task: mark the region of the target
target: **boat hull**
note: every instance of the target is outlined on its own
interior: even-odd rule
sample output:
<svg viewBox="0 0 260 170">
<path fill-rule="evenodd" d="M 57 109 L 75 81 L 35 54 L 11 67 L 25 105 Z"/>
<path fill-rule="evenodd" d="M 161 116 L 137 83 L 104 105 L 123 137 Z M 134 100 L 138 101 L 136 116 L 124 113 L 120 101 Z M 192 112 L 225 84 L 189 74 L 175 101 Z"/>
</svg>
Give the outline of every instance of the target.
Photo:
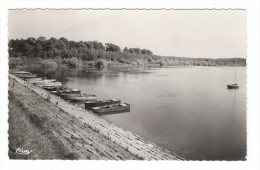
<svg viewBox="0 0 260 170">
<path fill-rule="evenodd" d="M 16 76 L 19 76 L 17 77 L 24 78 L 34 78 L 38 75 L 36 74 L 20 74 Z"/>
<path fill-rule="evenodd" d="M 55 83 L 56 80 L 54 79 L 47 79 L 43 80 L 30 80 L 27 82 L 38 84 L 51 83 Z"/>
<path fill-rule="evenodd" d="M 67 87 L 59 86 L 43 86 L 42 88 L 46 89 L 44 90 L 53 91 L 62 90 L 67 89 Z"/>
<path fill-rule="evenodd" d="M 82 92 L 79 90 L 73 90 L 67 89 L 69 90 L 62 90 L 60 91 L 60 95 L 63 96 L 70 94 L 79 94 Z"/>
<path fill-rule="evenodd" d="M 105 106 L 99 107 L 92 107 L 91 110 L 95 113 L 103 114 L 113 112 L 111 113 L 116 112 L 130 112 L 130 105 L 126 103 L 122 103 L 124 104 L 118 104 Z M 120 105 L 127 105 L 125 106 L 118 106 Z"/>
<path fill-rule="evenodd" d="M 54 82 L 56 83 L 51 83 L 37 84 L 38 83 L 34 84 L 39 87 L 41 87 L 46 86 L 44 87 L 51 86 L 60 86 L 63 84 L 60 82 Z"/>
<path fill-rule="evenodd" d="M 234 84 L 227 85 L 227 88 L 230 89 L 238 89 L 239 87 L 239 85 L 235 84 Z"/>
<path fill-rule="evenodd" d="M 98 98 L 94 95 L 83 95 L 79 94 L 81 95 L 66 95 L 65 94 L 64 99 L 74 101 L 96 101 L 97 99 Z"/>
<path fill-rule="evenodd" d="M 70 94 L 79 94 L 82 92 L 78 89 L 74 90 L 66 88 L 62 89 L 59 89 L 59 88 L 53 91 L 50 92 L 57 95 L 65 96 L 63 95 Z"/>
<path fill-rule="evenodd" d="M 121 103 L 121 101 L 116 99 L 117 100 L 105 100 L 101 101 L 89 102 L 85 102 L 85 107 L 86 109 L 90 109 L 92 107 L 104 106 L 108 105 L 119 104 Z"/>
<path fill-rule="evenodd" d="M 9 73 L 17 75 L 24 74 L 30 74 L 30 72 L 22 71 L 12 71 Z"/>
<path fill-rule="evenodd" d="M 41 78 L 28 78 L 26 81 L 28 82 L 39 81 L 44 80 Z"/>
</svg>

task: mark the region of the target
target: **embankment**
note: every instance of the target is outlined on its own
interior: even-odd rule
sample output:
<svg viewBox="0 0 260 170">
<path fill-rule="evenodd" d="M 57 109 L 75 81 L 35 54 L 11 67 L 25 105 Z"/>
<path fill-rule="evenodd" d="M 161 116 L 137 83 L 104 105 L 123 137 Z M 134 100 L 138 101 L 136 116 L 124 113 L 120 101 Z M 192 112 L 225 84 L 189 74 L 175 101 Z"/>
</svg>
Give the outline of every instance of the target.
<svg viewBox="0 0 260 170">
<path fill-rule="evenodd" d="M 45 90 L 28 83 L 17 77 L 10 74 L 9 77 L 9 89 L 17 101 L 21 101 L 28 110 L 35 118 L 34 125 L 44 134 L 45 130 L 50 136 L 52 140 L 54 138 L 58 140 L 59 146 L 65 147 L 59 150 L 65 150 L 66 154 L 60 152 L 60 159 L 66 159 L 66 156 L 71 155 L 73 159 L 94 159 L 98 160 L 102 159 L 107 160 L 133 160 L 137 159 L 152 160 L 184 160 L 183 158 L 150 142 L 146 141 L 140 137 L 128 131 L 118 127 L 104 119 L 80 107 L 70 104 L 59 97 L 51 94 Z M 55 143 L 50 146 L 55 147 Z"/>
</svg>

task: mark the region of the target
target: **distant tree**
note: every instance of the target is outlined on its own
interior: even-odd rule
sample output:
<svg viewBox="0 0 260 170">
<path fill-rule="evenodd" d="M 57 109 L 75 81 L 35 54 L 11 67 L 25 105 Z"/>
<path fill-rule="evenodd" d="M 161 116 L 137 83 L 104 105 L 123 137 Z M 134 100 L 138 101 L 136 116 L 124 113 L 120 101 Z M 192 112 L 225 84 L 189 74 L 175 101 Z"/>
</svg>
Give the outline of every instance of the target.
<svg viewBox="0 0 260 170">
<path fill-rule="evenodd" d="M 57 42 L 57 39 L 53 37 L 52 36 L 49 40 L 54 43 Z"/>
<path fill-rule="evenodd" d="M 142 49 L 141 52 L 141 54 L 146 55 L 153 55 L 153 54 L 150 50 L 144 49 Z"/>
<path fill-rule="evenodd" d="M 114 52 L 117 51 L 121 51 L 120 47 L 114 44 L 110 43 L 105 43 L 106 47 L 106 51 L 110 51 Z"/>
<path fill-rule="evenodd" d="M 128 53 L 129 53 L 129 51 L 127 47 L 126 46 L 123 50 L 123 52 Z"/>
<path fill-rule="evenodd" d="M 40 36 L 37 40 L 37 41 L 41 41 L 42 42 L 46 41 L 46 38 L 44 36 Z"/>
<path fill-rule="evenodd" d="M 134 53 L 135 52 L 133 48 L 129 48 L 129 52 L 132 53 Z"/>
</svg>

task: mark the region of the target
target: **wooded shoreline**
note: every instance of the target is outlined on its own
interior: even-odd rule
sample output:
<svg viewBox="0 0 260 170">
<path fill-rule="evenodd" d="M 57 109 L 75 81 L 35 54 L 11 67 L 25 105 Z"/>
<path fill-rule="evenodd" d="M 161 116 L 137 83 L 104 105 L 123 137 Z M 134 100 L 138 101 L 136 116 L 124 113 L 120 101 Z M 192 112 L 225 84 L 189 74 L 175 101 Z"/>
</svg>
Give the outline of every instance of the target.
<svg viewBox="0 0 260 170">
<path fill-rule="evenodd" d="M 162 56 L 153 54 L 153 52 L 147 49 L 141 49 L 137 47 L 130 47 L 132 48 L 125 47 L 122 51 L 119 46 L 111 43 L 103 43 L 96 41 L 83 41 L 75 42 L 62 37 L 58 39 L 53 37 L 47 39 L 43 36 L 36 38 L 30 37 L 26 39 L 9 40 L 9 50 L 8 50 L 10 59 L 9 63 L 12 67 L 19 62 L 26 62 L 26 60 L 37 62 L 46 67 L 62 67 L 66 66 L 71 67 L 78 67 L 83 65 L 87 65 L 100 67 L 104 67 L 112 63 L 133 65 L 138 66 L 142 66 L 150 64 L 158 64 L 161 66 L 246 66 L 246 56 L 229 56 L 229 58 L 219 58 L 215 59 L 211 58 L 200 58 L 199 56 L 195 58 L 172 56 Z"/>
</svg>

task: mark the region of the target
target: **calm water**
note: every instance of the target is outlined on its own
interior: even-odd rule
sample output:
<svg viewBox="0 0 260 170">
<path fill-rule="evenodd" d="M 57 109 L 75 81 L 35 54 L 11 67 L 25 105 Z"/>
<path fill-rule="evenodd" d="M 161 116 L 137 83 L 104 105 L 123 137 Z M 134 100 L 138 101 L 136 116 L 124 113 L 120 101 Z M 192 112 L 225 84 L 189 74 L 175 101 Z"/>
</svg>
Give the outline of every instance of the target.
<svg viewBox="0 0 260 170">
<path fill-rule="evenodd" d="M 112 68 L 99 70 L 95 69 L 75 70 L 57 70 L 53 71 L 41 70 L 30 70 L 40 76 L 45 76 L 62 81 L 64 85 L 73 88 L 79 88 L 84 93 L 89 93 L 96 94 L 99 99 L 107 99 L 116 98 L 131 105 L 131 112 L 102 116 L 106 119 L 121 127 L 131 131 L 157 144 L 182 156 L 187 159 L 198 160 L 236 160 L 245 159 L 246 153 L 246 68 L 243 67 L 237 68 L 237 82 L 241 88 L 234 90 L 230 90 L 225 87 L 229 83 L 234 83 L 234 68 L 230 67 L 180 67 L 158 68 L 134 68 Z"/>
</svg>

